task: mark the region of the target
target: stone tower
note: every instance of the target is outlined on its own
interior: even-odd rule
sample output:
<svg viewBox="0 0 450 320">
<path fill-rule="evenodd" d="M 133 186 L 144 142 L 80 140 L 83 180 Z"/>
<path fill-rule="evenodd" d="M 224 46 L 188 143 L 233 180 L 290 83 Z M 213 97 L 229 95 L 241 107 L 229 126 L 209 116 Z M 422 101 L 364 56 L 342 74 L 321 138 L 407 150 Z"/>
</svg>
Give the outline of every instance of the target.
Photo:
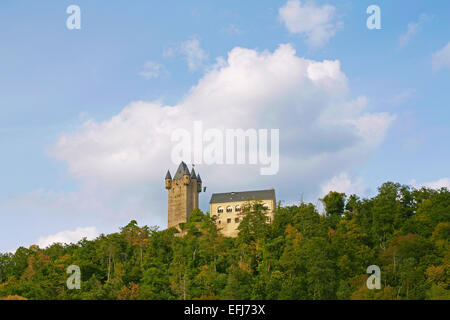
<svg viewBox="0 0 450 320">
<path fill-rule="evenodd" d="M 181 162 L 177 170 L 175 176 L 172 178 L 169 170 L 167 173 L 165 179 L 165 186 L 168 191 L 168 228 L 176 227 L 181 223 L 187 222 L 189 216 L 194 209 L 199 207 L 199 194 L 202 189 L 202 182 L 200 176 L 196 174 L 194 169 L 194 167 L 190 173 L 187 165 L 183 162 Z"/>
</svg>

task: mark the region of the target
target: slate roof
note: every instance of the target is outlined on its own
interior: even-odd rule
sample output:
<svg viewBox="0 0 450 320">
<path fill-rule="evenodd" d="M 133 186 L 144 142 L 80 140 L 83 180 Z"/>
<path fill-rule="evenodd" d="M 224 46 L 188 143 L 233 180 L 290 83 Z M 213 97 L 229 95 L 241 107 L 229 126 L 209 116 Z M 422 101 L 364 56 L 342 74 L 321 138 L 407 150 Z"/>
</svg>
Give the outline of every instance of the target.
<svg viewBox="0 0 450 320">
<path fill-rule="evenodd" d="M 169 170 L 168 169 L 165 179 L 172 179 L 171 175 Z"/>
<path fill-rule="evenodd" d="M 191 178 L 193 179 L 197 179 L 197 176 L 193 167 L 191 173 Z"/>
<path fill-rule="evenodd" d="M 183 178 L 184 174 L 190 175 L 190 173 L 188 168 L 186 164 L 182 161 L 179 166 L 173 179 L 175 180 Z"/>
<path fill-rule="evenodd" d="M 248 191 L 240 192 L 218 193 L 212 194 L 210 204 L 215 203 L 222 203 L 239 201 L 254 200 L 275 200 L 275 189 L 270 189 L 268 190 Z"/>
</svg>

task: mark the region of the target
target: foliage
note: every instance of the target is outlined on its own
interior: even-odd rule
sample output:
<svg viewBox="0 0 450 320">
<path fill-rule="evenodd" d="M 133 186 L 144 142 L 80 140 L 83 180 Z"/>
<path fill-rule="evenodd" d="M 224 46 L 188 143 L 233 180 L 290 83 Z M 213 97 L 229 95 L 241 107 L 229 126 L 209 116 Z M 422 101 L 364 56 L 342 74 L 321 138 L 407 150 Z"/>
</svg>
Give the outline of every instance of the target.
<svg viewBox="0 0 450 320">
<path fill-rule="evenodd" d="M 248 203 L 243 210 L 243 217 L 237 238 L 223 238 L 210 216 L 197 209 L 190 215 L 190 219 L 182 225 L 182 235 L 175 228 L 159 231 L 157 227 L 140 227 L 134 219 L 117 233 L 102 235 L 92 241 L 82 240 L 75 244 L 54 244 L 44 249 L 34 246 L 17 249 L 15 253 L 0 254 L 0 299 L 166 299 L 414 299 L 450 299 L 450 192 L 446 189 L 437 190 L 425 189 L 417 190 L 390 182 L 381 185 L 377 195 L 369 199 L 361 199 L 357 196 L 331 192 L 322 199 L 326 211 L 321 215 L 313 204 L 304 204 L 276 208 L 273 221 L 269 223 L 264 207 L 258 202 Z M 370 291 L 366 285 L 368 266 L 375 264 L 381 268 L 382 289 Z M 66 268 L 71 265 L 78 265 L 81 270 L 82 290 L 68 290 Z"/>
</svg>

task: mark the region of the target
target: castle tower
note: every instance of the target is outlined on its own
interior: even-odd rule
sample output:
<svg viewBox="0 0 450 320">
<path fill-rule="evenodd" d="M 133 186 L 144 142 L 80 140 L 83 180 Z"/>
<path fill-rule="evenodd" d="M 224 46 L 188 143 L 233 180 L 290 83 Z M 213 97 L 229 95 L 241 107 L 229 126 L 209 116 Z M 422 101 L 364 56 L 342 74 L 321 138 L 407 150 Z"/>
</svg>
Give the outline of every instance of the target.
<svg viewBox="0 0 450 320">
<path fill-rule="evenodd" d="M 165 186 L 169 193 L 168 196 L 168 228 L 176 227 L 181 223 L 187 222 L 189 216 L 194 209 L 199 207 L 199 198 L 198 194 L 201 192 L 202 186 L 202 182 L 200 176 L 196 174 L 193 168 L 191 173 L 184 162 L 181 162 L 177 170 L 175 176 L 172 178 L 169 170 L 167 173 L 165 179 Z"/>
</svg>

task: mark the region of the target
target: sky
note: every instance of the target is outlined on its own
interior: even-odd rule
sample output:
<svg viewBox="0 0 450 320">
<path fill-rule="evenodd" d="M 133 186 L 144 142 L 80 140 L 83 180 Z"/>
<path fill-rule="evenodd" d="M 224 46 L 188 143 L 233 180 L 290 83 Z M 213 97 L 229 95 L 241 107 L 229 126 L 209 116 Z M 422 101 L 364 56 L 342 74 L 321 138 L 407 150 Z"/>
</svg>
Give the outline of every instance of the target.
<svg viewBox="0 0 450 320">
<path fill-rule="evenodd" d="M 141 225 L 167 227 L 167 192 L 164 188 L 164 176 L 169 168 L 174 175 L 177 167 L 171 156 L 174 145 L 170 135 L 179 128 L 192 132 L 194 122 L 200 121 L 206 129 L 279 129 L 279 171 L 273 175 L 260 175 L 260 165 L 196 163 L 195 170 L 201 174 L 206 191 L 200 194 L 200 208 L 207 212 L 211 193 L 273 188 L 283 205 L 299 203 L 300 198 L 318 205 L 318 199 L 331 190 L 368 197 L 373 196 L 383 182 L 392 181 L 417 187 L 450 188 L 450 107 L 450 7 L 447 0 L 423 1 L 321 1 L 168 1 L 2 0 L 0 7 L 0 252 L 13 251 L 19 247 L 35 244 L 44 247 L 54 242 L 71 242 L 117 231 L 134 218 Z M 368 29 L 369 5 L 379 6 L 381 29 Z M 80 29 L 68 29 L 67 22 L 73 12 L 65 12 L 71 4 L 80 8 Z"/>
</svg>

